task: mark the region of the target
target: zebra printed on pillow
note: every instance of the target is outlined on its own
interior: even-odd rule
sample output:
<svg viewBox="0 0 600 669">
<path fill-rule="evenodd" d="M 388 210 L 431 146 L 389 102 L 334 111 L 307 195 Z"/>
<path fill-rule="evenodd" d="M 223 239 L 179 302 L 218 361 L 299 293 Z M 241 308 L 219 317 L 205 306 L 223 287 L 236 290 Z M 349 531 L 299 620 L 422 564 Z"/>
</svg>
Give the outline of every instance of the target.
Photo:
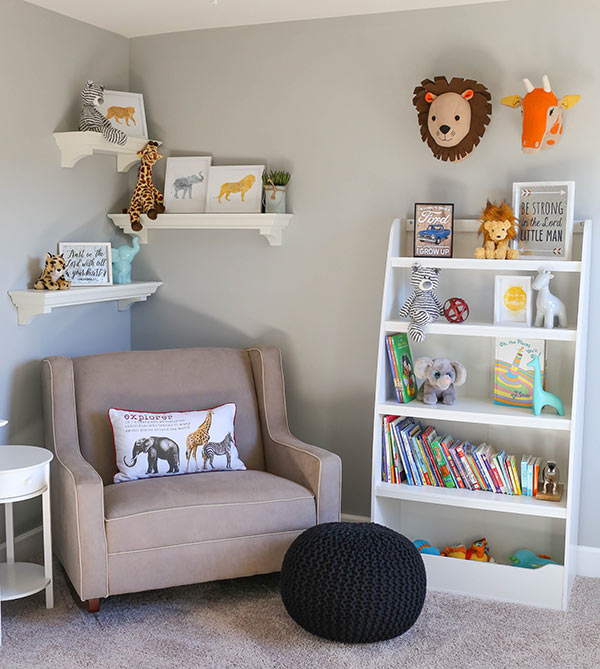
<svg viewBox="0 0 600 669">
<path fill-rule="evenodd" d="M 441 302 L 434 291 L 439 286 L 439 268 L 422 267 L 418 262 L 411 267 L 411 284 L 414 290 L 403 305 L 400 311 L 400 317 L 409 318 L 408 335 L 414 342 L 419 343 L 425 340 L 426 328 L 429 323 L 434 321 L 441 315 L 443 310 Z"/>
<path fill-rule="evenodd" d="M 81 92 L 82 103 L 82 107 L 78 130 L 81 131 L 92 131 L 101 133 L 108 142 L 122 146 L 127 142 L 127 135 L 122 131 L 114 127 L 109 120 L 105 118 L 97 108 L 97 105 L 103 104 L 104 86 L 93 81 L 87 81 Z"/>
</svg>

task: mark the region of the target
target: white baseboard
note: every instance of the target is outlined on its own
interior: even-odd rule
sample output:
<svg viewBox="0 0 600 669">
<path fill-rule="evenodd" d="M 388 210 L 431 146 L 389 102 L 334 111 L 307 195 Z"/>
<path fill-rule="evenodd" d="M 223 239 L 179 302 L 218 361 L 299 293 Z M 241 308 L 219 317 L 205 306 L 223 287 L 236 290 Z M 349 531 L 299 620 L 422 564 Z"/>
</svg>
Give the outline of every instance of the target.
<svg viewBox="0 0 600 669">
<path fill-rule="evenodd" d="M 370 522 L 370 518 L 368 517 L 341 513 L 341 522 L 361 523 L 366 522 Z"/>
<path fill-rule="evenodd" d="M 18 559 L 26 560 L 43 552 L 42 529 L 42 525 L 19 535 L 15 537 L 15 552 Z M 600 578 L 600 548 L 587 546 L 577 546 L 577 574 L 586 577 Z M 351 522 L 355 523 L 370 522 L 369 517 L 349 514 L 341 514 L 341 520 L 345 522 Z M 0 543 L 0 562 L 6 561 L 6 547 L 5 543 Z"/>
<path fill-rule="evenodd" d="M 15 555 L 17 560 L 28 560 L 33 556 L 41 554 L 43 550 L 42 526 L 39 526 L 22 534 L 15 536 Z M 6 561 L 6 542 L 0 543 L 0 562 Z"/>
<path fill-rule="evenodd" d="M 577 547 L 577 574 L 580 576 L 600 578 L 600 547 L 580 546 Z"/>
</svg>

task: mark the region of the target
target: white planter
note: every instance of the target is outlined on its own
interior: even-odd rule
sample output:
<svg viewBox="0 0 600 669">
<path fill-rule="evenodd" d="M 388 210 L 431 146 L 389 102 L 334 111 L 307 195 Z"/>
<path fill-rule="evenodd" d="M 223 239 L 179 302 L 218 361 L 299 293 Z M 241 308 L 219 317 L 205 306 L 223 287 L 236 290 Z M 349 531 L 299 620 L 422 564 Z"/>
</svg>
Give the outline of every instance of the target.
<svg viewBox="0 0 600 669">
<path fill-rule="evenodd" d="M 264 187 L 265 199 L 265 209 L 266 213 L 286 213 L 286 196 L 287 186 L 275 186 L 267 185 Z"/>
</svg>

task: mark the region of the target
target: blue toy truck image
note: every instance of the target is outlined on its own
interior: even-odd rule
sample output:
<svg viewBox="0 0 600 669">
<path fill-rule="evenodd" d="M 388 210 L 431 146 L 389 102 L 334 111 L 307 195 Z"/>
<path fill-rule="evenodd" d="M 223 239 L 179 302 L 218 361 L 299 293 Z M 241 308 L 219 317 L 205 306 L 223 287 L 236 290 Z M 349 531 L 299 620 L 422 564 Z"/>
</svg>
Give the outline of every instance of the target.
<svg viewBox="0 0 600 669">
<path fill-rule="evenodd" d="M 419 241 L 435 243 L 438 246 L 444 239 L 448 238 L 450 234 L 450 230 L 446 228 L 441 224 L 430 224 L 426 229 L 418 232 L 418 237 Z"/>
</svg>

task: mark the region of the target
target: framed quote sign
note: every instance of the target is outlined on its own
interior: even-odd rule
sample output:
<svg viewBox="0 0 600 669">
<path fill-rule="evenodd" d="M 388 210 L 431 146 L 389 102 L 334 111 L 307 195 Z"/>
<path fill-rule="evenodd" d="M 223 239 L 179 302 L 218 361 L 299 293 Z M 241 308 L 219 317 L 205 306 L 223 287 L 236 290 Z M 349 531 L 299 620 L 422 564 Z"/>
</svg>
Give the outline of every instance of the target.
<svg viewBox="0 0 600 669">
<path fill-rule="evenodd" d="M 575 183 L 571 180 L 561 182 L 526 182 L 513 183 L 513 210 L 519 221 L 519 249 L 522 256 L 539 259 L 571 260 L 571 254 L 573 227 Z"/>
<path fill-rule="evenodd" d="M 414 243 L 413 256 L 418 257 L 452 257 L 453 251 L 453 239 L 454 205 L 446 203 L 442 204 L 416 203 L 414 217 Z"/>
<path fill-rule="evenodd" d="M 72 286 L 101 286 L 112 285 L 111 243 L 107 242 L 60 242 L 59 247 L 59 253 L 63 255 L 66 262 L 66 278 L 72 281 Z"/>
</svg>

